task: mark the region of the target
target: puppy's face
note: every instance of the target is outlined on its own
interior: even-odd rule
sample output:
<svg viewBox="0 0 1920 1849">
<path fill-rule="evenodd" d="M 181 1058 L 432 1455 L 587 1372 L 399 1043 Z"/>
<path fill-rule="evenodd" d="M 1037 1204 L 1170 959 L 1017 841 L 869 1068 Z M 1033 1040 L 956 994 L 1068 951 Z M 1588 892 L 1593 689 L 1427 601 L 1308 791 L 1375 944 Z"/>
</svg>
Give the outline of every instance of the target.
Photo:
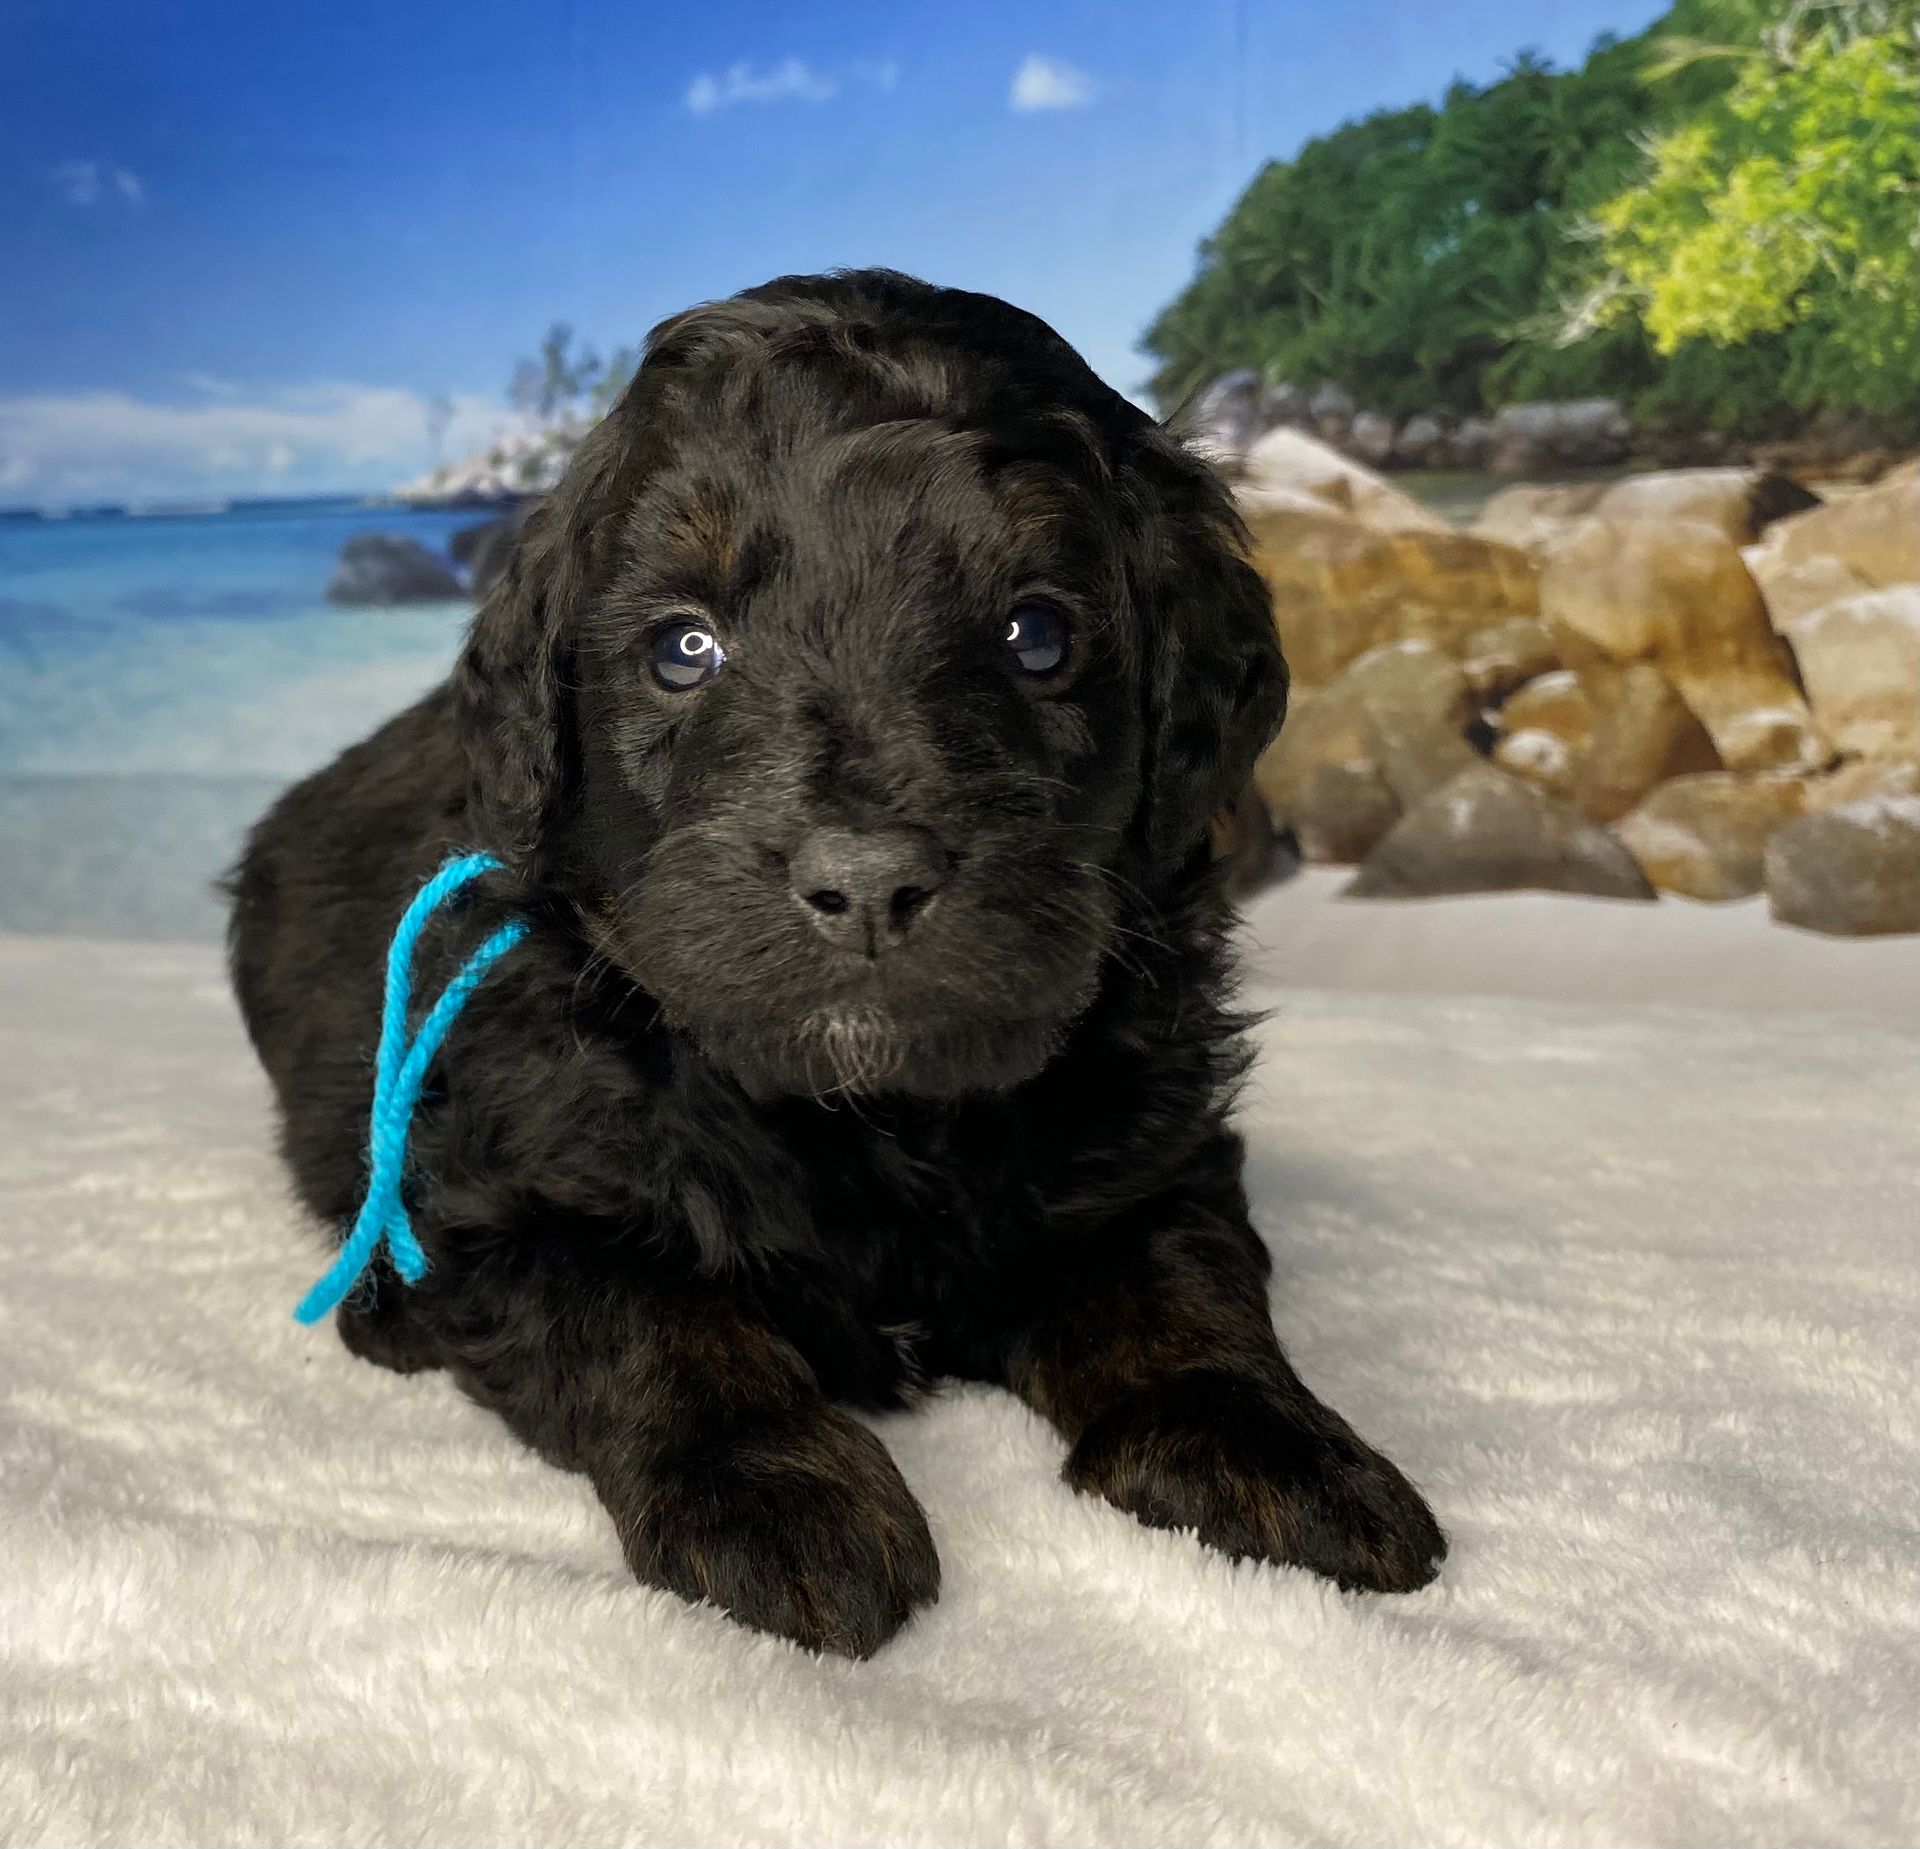
<svg viewBox="0 0 1920 1849">
<path fill-rule="evenodd" d="M 1164 678 L 1181 670 L 1166 611 L 1142 607 L 1170 540 L 1167 510 L 1124 457 L 1126 417 L 1063 347 L 1010 356 L 986 333 L 984 352 L 935 314 L 894 313 L 821 291 L 779 310 L 670 325 L 588 466 L 589 523 L 531 535 L 502 602 L 546 636 L 558 741 L 535 844 L 590 919 L 601 946 L 708 1055 L 757 1094 L 899 1091 L 934 1097 L 1009 1087 L 1036 1072 L 1089 999 L 1154 867 L 1151 787 L 1184 748 L 1210 787 L 1179 793 L 1196 841 L 1219 782 L 1245 776 L 1247 744 L 1221 745 L 1237 702 L 1263 741 L 1280 683 L 1263 601 L 1239 659 L 1168 740 Z M 1230 534 L 1208 529 L 1212 576 L 1234 578 Z"/>
<path fill-rule="evenodd" d="M 611 904 L 603 918 L 612 953 L 707 1049 L 757 1089 L 900 1088 L 929 1094 L 1010 1083 L 1029 1074 L 1091 995 L 1114 922 L 1113 886 L 1141 781 L 1138 669 L 1110 509 L 1086 470 L 993 454 L 985 435 L 925 418 L 818 420 L 805 414 L 762 418 L 763 445 L 723 428 L 689 434 L 621 512 L 612 575 L 582 622 L 578 716 L 583 749 L 582 828 Z"/>
</svg>

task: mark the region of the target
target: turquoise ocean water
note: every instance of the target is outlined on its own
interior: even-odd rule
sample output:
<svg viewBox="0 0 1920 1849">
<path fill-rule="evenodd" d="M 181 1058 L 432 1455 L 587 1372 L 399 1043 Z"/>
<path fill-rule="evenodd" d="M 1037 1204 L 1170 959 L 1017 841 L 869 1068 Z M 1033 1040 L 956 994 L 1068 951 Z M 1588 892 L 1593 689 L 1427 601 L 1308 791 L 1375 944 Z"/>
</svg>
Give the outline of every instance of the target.
<svg viewBox="0 0 1920 1849">
<path fill-rule="evenodd" d="M 221 910 L 210 883 L 230 860 L 242 831 L 280 789 L 416 697 L 446 673 L 471 610 L 465 602 L 356 611 L 329 607 L 321 595 L 342 541 L 357 530 L 399 531 L 437 549 L 475 514 L 425 514 L 336 501 L 244 506 L 227 512 L 44 519 L 0 515 L 0 931 L 207 939 L 221 930 Z"/>
</svg>

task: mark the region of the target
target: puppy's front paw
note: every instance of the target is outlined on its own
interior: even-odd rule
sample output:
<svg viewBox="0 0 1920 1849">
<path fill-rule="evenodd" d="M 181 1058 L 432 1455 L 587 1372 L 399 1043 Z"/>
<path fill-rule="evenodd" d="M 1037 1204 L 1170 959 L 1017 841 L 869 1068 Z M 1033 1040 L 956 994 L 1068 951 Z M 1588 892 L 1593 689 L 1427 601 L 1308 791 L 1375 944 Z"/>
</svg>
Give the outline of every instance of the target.
<svg viewBox="0 0 1920 1849">
<path fill-rule="evenodd" d="M 1411 1591 L 1433 1579 L 1446 1552 L 1445 1537 L 1419 1493 L 1391 1463 L 1363 1443 L 1337 1416 L 1315 1402 L 1297 1400 L 1262 1383 L 1216 1372 L 1194 1372 L 1134 1393 L 1085 1430 L 1067 1460 L 1063 1475 L 1076 1489 L 1103 1497 L 1149 1526 L 1195 1530 L 1204 1543 L 1235 1558 L 1252 1557 L 1309 1568 L 1352 1590 Z"/>
<path fill-rule="evenodd" d="M 637 1577 L 696 1601 L 709 1601 L 750 1627 L 791 1638 L 809 1648 L 864 1659 L 895 1634 L 915 1609 L 938 1598 L 940 1567 L 924 1515 L 882 1444 L 867 1429 L 828 1404 L 812 1403 L 790 1412 L 762 1416 L 715 1441 L 691 1444 L 675 1455 L 651 1461 L 634 1485 L 600 1484 Z"/>
<path fill-rule="evenodd" d="M 357 1357 L 404 1375 L 442 1366 L 444 1361 L 428 1331 L 408 1313 L 403 1286 L 395 1279 L 382 1279 L 371 1298 L 358 1292 L 336 1311 L 336 1329 L 345 1347 Z"/>
</svg>

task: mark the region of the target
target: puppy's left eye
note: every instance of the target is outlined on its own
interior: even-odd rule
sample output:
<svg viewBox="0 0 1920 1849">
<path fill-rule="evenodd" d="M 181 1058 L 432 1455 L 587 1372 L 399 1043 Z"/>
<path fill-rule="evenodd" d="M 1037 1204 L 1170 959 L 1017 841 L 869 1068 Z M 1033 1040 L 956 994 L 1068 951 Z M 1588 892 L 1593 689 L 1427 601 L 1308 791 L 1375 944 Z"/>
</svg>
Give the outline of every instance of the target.
<svg viewBox="0 0 1920 1849">
<path fill-rule="evenodd" d="M 1068 626 L 1064 615 L 1052 605 L 1029 600 L 1017 606 L 1010 613 L 1004 639 L 1023 673 L 1038 676 L 1049 674 L 1059 668 L 1066 656 L 1069 638 Z"/>
<path fill-rule="evenodd" d="M 676 623 L 658 632 L 652 643 L 650 667 L 654 678 L 661 687 L 672 692 L 687 691 L 714 677 L 726 659 L 725 653 L 711 629 L 696 623 Z"/>
</svg>

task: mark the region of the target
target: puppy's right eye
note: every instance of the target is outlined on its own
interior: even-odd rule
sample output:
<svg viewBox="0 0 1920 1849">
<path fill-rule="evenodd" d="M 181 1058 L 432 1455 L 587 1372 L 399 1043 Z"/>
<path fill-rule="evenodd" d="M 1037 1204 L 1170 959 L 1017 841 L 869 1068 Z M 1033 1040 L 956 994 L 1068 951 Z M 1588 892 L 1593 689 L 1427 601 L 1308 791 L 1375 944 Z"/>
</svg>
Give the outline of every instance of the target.
<svg viewBox="0 0 1920 1849">
<path fill-rule="evenodd" d="M 650 664 L 653 677 L 663 689 L 673 692 L 688 691 L 713 678 L 725 661 L 725 652 L 711 629 L 696 623 L 677 623 L 658 631 L 652 643 Z"/>
<path fill-rule="evenodd" d="M 1069 634 L 1066 617 L 1050 603 L 1029 599 L 1017 605 L 1010 614 L 1004 640 L 1023 672 L 1036 678 L 1052 674 L 1061 666 L 1067 655 Z"/>
</svg>

